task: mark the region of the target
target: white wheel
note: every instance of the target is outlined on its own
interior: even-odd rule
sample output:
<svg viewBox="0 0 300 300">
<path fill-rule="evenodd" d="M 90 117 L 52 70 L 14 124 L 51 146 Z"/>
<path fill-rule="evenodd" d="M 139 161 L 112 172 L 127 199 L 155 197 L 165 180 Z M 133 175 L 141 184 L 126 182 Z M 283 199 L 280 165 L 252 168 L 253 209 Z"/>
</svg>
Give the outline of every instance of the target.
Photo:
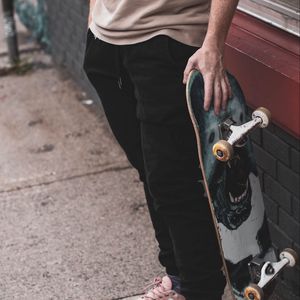
<svg viewBox="0 0 300 300">
<path fill-rule="evenodd" d="M 297 252 L 292 249 L 288 248 L 286 248 L 281 252 L 279 256 L 282 261 L 283 258 L 287 258 L 289 261 L 288 266 L 290 267 L 294 267 L 298 262 L 299 258 Z"/>
<path fill-rule="evenodd" d="M 268 126 L 271 120 L 271 114 L 269 110 L 263 107 L 261 107 L 257 109 L 252 113 L 252 119 L 259 118 L 261 119 L 261 122 L 259 126 L 262 128 L 264 128 Z"/>
</svg>

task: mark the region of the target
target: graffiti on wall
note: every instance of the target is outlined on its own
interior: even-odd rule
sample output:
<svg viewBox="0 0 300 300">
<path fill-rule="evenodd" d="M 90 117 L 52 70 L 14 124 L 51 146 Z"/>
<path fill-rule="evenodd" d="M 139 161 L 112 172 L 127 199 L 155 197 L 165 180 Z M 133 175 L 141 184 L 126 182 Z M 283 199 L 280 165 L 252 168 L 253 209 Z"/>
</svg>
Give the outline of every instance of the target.
<svg viewBox="0 0 300 300">
<path fill-rule="evenodd" d="M 47 9 L 46 5 L 45 0 L 14 0 L 15 10 L 20 20 L 25 27 L 31 32 L 33 37 L 47 49 L 50 49 L 50 42 L 47 29 Z"/>
</svg>

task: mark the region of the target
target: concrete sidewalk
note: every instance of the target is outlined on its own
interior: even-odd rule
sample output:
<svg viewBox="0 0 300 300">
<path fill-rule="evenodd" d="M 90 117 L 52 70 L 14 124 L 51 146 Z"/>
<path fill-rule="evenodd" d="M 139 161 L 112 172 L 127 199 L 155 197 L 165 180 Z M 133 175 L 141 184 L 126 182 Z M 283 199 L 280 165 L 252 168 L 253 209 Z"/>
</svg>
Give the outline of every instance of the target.
<svg viewBox="0 0 300 300">
<path fill-rule="evenodd" d="M 0 239 L 0 300 L 88 299 L 99 300 L 121 299 L 134 296 L 141 292 L 144 285 L 161 271 L 157 261 L 156 245 L 145 202 L 142 187 L 135 172 L 130 166 L 109 131 L 103 114 L 94 114 L 95 104 L 88 109 L 82 102 L 86 97 L 67 76 L 54 68 L 49 57 L 41 51 L 23 52 L 21 57 L 31 60 L 33 69 L 22 76 L 13 74 L 0 77 Z M 24 30 L 20 30 L 21 48 L 34 49 L 38 46 L 32 43 Z M 0 30 L 0 60 L 6 60 L 3 32 Z"/>
</svg>

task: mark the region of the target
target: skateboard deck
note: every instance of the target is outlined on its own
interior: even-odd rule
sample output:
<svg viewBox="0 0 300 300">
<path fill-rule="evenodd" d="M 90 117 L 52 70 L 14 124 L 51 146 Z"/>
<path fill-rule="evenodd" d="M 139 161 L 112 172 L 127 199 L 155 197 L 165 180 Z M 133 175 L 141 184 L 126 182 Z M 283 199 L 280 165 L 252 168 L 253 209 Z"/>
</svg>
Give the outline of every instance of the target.
<svg viewBox="0 0 300 300">
<path fill-rule="evenodd" d="M 194 70 L 189 76 L 186 88 L 186 94 L 188 109 L 194 128 L 197 142 L 200 165 L 203 177 L 203 182 L 209 202 L 223 260 L 224 270 L 231 293 L 232 299 L 244 299 L 245 288 L 257 277 L 256 284 L 259 280 L 260 274 L 255 274 L 255 268 L 251 272 L 251 265 L 255 257 L 262 261 L 277 262 L 276 256 L 272 247 L 259 179 L 251 143 L 249 139 L 243 141 L 243 146 L 234 147 L 234 155 L 227 163 L 217 160 L 212 151 L 213 145 L 221 139 L 223 139 L 220 124 L 229 118 L 237 126 L 250 120 L 242 91 L 238 83 L 232 75 L 228 74 L 233 96 L 228 102 L 227 109 L 216 116 L 212 105 L 208 112 L 203 110 L 204 84 L 201 74 Z"/>
</svg>

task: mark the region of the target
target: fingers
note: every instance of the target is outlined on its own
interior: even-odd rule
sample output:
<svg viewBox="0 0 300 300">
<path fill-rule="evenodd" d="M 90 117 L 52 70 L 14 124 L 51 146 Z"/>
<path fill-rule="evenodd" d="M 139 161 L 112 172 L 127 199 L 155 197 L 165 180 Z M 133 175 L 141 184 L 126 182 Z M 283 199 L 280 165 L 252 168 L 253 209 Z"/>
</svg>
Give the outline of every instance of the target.
<svg viewBox="0 0 300 300">
<path fill-rule="evenodd" d="M 221 108 L 221 104 L 223 99 L 222 98 L 222 91 L 220 82 L 217 79 L 214 83 L 214 111 L 216 115 L 219 115 Z"/>
<path fill-rule="evenodd" d="M 211 104 L 213 93 L 214 82 L 214 78 L 213 75 L 203 75 L 204 83 L 204 110 L 207 111 L 209 110 Z"/>
<path fill-rule="evenodd" d="M 184 71 L 183 84 L 186 84 L 187 82 L 188 76 L 190 72 L 191 72 L 194 67 L 194 63 L 192 59 L 190 58 L 188 61 L 188 62 Z"/>
<path fill-rule="evenodd" d="M 225 110 L 227 106 L 228 101 L 232 96 L 232 91 L 230 83 L 228 78 L 226 72 L 223 72 L 223 75 L 221 80 L 222 92 L 222 109 Z"/>
<path fill-rule="evenodd" d="M 227 77 L 217 77 L 213 74 L 205 74 L 207 75 L 203 75 L 204 83 L 204 110 L 207 111 L 209 110 L 213 98 L 214 102 L 214 110 L 216 115 L 220 114 L 221 108 L 225 111 L 227 104 L 229 96 L 230 98 L 231 93 L 230 84 L 229 87 L 225 78 Z M 193 68 L 189 69 L 188 67 L 187 70 L 187 76 L 189 73 Z"/>
<path fill-rule="evenodd" d="M 225 75 L 225 81 L 227 85 L 228 89 L 228 95 L 230 99 L 232 96 L 232 91 L 230 83 L 228 78 L 226 74 Z"/>
<path fill-rule="evenodd" d="M 215 85 L 214 92 L 214 110 L 217 115 L 220 113 L 221 108 L 223 109 L 221 110 L 226 110 L 227 105 L 228 101 L 232 96 L 232 92 L 229 80 L 225 72 L 222 72 L 221 76 L 220 77 L 216 77 L 214 87 Z"/>
<path fill-rule="evenodd" d="M 229 80 L 225 71 L 223 67 L 222 61 L 216 55 L 214 56 L 210 50 L 210 52 L 204 51 L 200 48 L 188 61 L 185 69 L 183 75 L 183 83 L 186 84 L 190 73 L 194 68 L 200 71 L 203 77 L 204 83 L 204 110 L 208 111 L 211 105 L 211 102 L 214 101 L 214 110 L 216 115 L 220 114 L 221 109 L 225 110 L 228 102 L 228 98 L 232 97 L 232 92 Z"/>
<path fill-rule="evenodd" d="M 222 109 L 225 110 L 226 108 L 229 95 L 229 91 L 225 78 L 222 78 L 221 82 L 222 96 Z"/>
<path fill-rule="evenodd" d="M 204 88 L 205 92 L 204 99 L 204 111 L 208 111 L 211 104 L 212 98 L 214 102 L 214 110 L 216 115 L 220 114 L 221 109 L 225 111 L 228 101 L 228 100 L 231 96 L 232 93 L 229 81 L 226 75 L 222 76 L 207 75 L 202 77 L 204 77 Z"/>
</svg>

